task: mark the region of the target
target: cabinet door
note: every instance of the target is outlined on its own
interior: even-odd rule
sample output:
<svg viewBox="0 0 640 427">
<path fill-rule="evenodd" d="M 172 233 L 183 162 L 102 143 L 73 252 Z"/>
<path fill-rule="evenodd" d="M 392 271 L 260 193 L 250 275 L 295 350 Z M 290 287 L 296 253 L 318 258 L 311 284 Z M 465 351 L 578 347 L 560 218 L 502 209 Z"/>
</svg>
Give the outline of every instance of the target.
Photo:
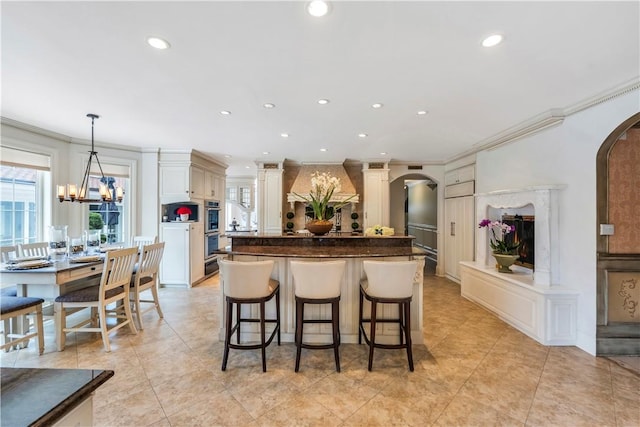
<svg viewBox="0 0 640 427">
<path fill-rule="evenodd" d="M 165 242 L 165 248 L 160 268 L 160 283 L 172 285 L 190 285 L 190 273 L 189 269 L 190 261 L 189 223 L 185 224 L 163 223 L 161 227 L 161 240 Z"/>
<path fill-rule="evenodd" d="M 269 171 L 265 174 L 264 191 L 265 189 L 264 196 L 263 227 L 264 231 L 268 233 L 280 233 L 282 230 L 282 221 L 281 217 L 282 207 L 282 172 L 279 170 L 273 172 Z"/>
<path fill-rule="evenodd" d="M 445 199 L 445 226 L 444 245 L 445 243 L 444 259 L 445 271 L 446 275 L 456 280 L 460 280 L 459 266 L 459 261 L 473 261 L 473 255 L 475 228 L 474 225 L 474 197 L 461 197 Z"/>
<path fill-rule="evenodd" d="M 190 169 L 190 197 L 197 199 L 203 199 L 205 196 L 205 173 L 203 169 L 196 167 L 192 166 Z"/>
<path fill-rule="evenodd" d="M 205 197 L 210 199 L 216 197 L 216 179 L 215 175 L 211 172 L 205 170 L 204 175 L 205 190 L 204 191 Z"/>
<path fill-rule="evenodd" d="M 190 194 L 189 179 L 190 181 L 189 168 L 186 166 L 160 166 L 160 195 L 163 200 L 167 200 L 167 202 L 176 201 L 183 201 L 190 198 Z"/>
<path fill-rule="evenodd" d="M 203 223 L 190 223 L 189 241 L 190 265 L 191 266 L 190 273 L 190 284 L 196 282 L 204 277 L 204 227 Z"/>
<path fill-rule="evenodd" d="M 384 179 L 385 175 L 379 171 L 366 171 L 364 175 L 364 195 L 363 210 L 364 216 L 363 225 L 363 229 L 377 225 L 389 226 L 388 217 L 385 213 L 388 209 L 387 207 L 389 196 L 388 181 Z"/>
</svg>

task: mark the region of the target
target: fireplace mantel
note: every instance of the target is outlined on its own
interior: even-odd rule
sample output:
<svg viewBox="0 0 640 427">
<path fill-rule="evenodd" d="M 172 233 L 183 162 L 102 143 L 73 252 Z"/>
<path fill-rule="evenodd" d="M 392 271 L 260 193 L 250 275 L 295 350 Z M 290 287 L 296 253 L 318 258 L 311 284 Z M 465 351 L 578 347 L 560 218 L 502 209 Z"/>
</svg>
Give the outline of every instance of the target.
<svg viewBox="0 0 640 427">
<path fill-rule="evenodd" d="M 476 223 L 487 217 L 489 207 L 500 209 L 519 208 L 532 204 L 535 210 L 535 269 L 533 275 L 533 286 L 546 287 L 560 284 L 558 236 L 558 192 L 565 187 L 561 185 L 549 185 L 530 187 L 520 189 L 495 191 L 486 193 L 476 194 Z M 485 229 L 477 228 L 476 233 L 476 262 L 483 266 L 494 264 L 491 254 L 488 234 Z"/>
<path fill-rule="evenodd" d="M 490 208 L 501 209 L 518 209 L 530 205 L 534 207 L 535 221 L 535 272 L 524 268 L 514 268 L 514 274 L 498 273 L 495 268 L 495 262 L 491 256 L 487 230 L 476 228 L 476 262 L 461 262 L 461 295 L 485 307 L 516 328 L 545 345 L 575 345 L 577 337 L 577 310 L 579 291 L 562 286 L 559 267 L 558 208 L 558 194 L 565 186 L 550 185 L 531 187 L 515 190 L 505 190 L 476 194 L 476 224 L 485 218 L 496 219 L 490 216 Z"/>
</svg>

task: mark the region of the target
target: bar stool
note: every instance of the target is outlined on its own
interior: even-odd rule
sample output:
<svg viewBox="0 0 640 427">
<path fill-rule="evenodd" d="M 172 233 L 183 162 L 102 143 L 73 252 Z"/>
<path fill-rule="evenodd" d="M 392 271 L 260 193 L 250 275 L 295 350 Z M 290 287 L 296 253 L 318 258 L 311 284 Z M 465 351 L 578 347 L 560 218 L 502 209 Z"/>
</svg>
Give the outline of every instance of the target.
<svg viewBox="0 0 640 427">
<path fill-rule="evenodd" d="M 406 348 L 410 372 L 414 370 L 411 338 L 410 307 L 413 291 L 413 285 L 418 265 L 418 261 L 372 261 L 366 260 L 362 262 L 367 279 L 361 281 L 359 308 L 359 344 L 362 344 L 362 335 L 369 346 L 368 370 L 372 371 L 374 348 L 391 349 L 401 349 Z M 398 323 L 400 328 L 400 344 L 384 344 L 376 342 L 376 323 Z M 399 314 L 398 318 L 378 318 L 377 304 L 398 304 Z M 363 318 L 363 307 L 365 298 L 371 302 L 371 312 L 369 318 Z M 370 322 L 370 335 L 368 338 L 363 325 Z"/>
<path fill-rule="evenodd" d="M 4 344 L 0 345 L 0 349 L 7 349 L 19 343 L 27 343 L 31 338 L 38 337 L 38 348 L 40 356 L 44 350 L 44 334 L 42 310 L 42 304 L 45 299 L 30 297 L 21 297 L 3 296 L 0 300 L 0 321 L 16 318 L 19 316 L 24 316 L 35 313 L 36 317 L 35 322 L 35 332 L 31 333 L 27 330 L 24 334 L 13 334 L 5 330 Z"/>
<path fill-rule="evenodd" d="M 266 372 L 266 348 L 277 334 L 278 345 L 280 345 L 280 298 L 279 281 L 269 278 L 275 262 L 271 261 L 258 261 L 248 262 L 220 260 L 220 268 L 226 304 L 225 331 L 225 340 L 222 371 L 226 370 L 229 352 L 230 348 L 241 350 L 261 349 L 263 372 Z M 240 344 L 241 322 L 260 323 L 260 344 Z M 259 304 L 259 318 L 242 317 L 241 309 L 243 304 Z M 265 319 L 265 303 L 275 297 L 276 319 Z M 268 340 L 265 340 L 266 333 L 265 329 L 266 323 L 275 323 L 275 327 Z M 232 327 L 234 303 L 236 307 L 236 322 Z M 231 343 L 231 337 L 236 332 L 236 343 Z"/>
<path fill-rule="evenodd" d="M 295 372 L 299 371 L 301 348 L 314 349 L 326 349 L 333 348 L 337 373 L 340 372 L 339 348 L 340 342 L 339 307 L 341 292 L 341 284 L 346 262 L 342 261 L 314 262 L 291 261 L 290 265 L 294 281 L 294 288 L 296 307 L 296 321 L 295 340 L 297 348 L 295 367 Z M 303 326 L 308 323 L 332 323 L 333 337 L 333 342 L 329 344 L 311 344 L 303 343 Z M 304 319 L 304 310 L 305 304 L 331 304 L 331 319 Z"/>
</svg>

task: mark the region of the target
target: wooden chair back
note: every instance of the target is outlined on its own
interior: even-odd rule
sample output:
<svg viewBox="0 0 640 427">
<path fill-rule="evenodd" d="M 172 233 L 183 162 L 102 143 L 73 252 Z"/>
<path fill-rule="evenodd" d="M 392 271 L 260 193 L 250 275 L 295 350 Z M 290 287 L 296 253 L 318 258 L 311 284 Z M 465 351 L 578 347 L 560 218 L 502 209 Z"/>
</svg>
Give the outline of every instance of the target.
<svg viewBox="0 0 640 427">
<path fill-rule="evenodd" d="M 5 263 L 7 263 L 18 256 L 18 251 L 17 246 L 13 245 L 14 246 L 4 246 L 0 247 L 0 262 Z"/>
<path fill-rule="evenodd" d="M 37 256 L 46 257 L 50 254 L 48 254 L 49 242 L 35 242 L 37 243 L 20 244 L 18 245 L 19 253 L 19 257 L 33 257 Z"/>
<path fill-rule="evenodd" d="M 153 244 L 158 242 L 158 237 L 156 236 L 148 236 L 140 235 L 138 236 L 133 236 L 131 242 L 131 246 L 134 247 L 138 247 L 140 251 L 141 249 L 142 251 L 143 246 Z"/>
<path fill-rule="evenodd" d="M 134 247 L 111 251 L 106 253 L 103 271 L 100 284 L 100 293 L 99 297 L 101 301 L 106 298 L 107 292 L 111 290 L 122 286 L 124 289 L 128 290 L 134 267 L 138 254 L 138 248 Z"/>
</svg>

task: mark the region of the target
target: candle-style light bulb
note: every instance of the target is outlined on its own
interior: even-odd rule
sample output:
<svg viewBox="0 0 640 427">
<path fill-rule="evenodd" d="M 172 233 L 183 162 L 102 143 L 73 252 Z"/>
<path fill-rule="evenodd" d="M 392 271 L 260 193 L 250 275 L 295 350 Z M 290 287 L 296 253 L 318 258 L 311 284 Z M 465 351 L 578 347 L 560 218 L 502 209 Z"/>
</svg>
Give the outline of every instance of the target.
<svg viewBox="0 0 640 427">
<path fill-rule="evenodd" d="M 77 193 L 77 186 L 74 184 L 68 184 L 68 191 L 69 197 L 72 201 L 75 200 Z"/>
<path fill-rule="evenodd" d="M 121 187 L 116 187 L 116 198 L 118 202 L 122 202 L 123 198 L 123 188 Z"/>
<path fill-rule="evenodd" d="M 59 199 L 60 202 L 64 201 L 65 197 L 65 186 L 63 185 L 57 185 L 57 195 Z"/>
</svg>

